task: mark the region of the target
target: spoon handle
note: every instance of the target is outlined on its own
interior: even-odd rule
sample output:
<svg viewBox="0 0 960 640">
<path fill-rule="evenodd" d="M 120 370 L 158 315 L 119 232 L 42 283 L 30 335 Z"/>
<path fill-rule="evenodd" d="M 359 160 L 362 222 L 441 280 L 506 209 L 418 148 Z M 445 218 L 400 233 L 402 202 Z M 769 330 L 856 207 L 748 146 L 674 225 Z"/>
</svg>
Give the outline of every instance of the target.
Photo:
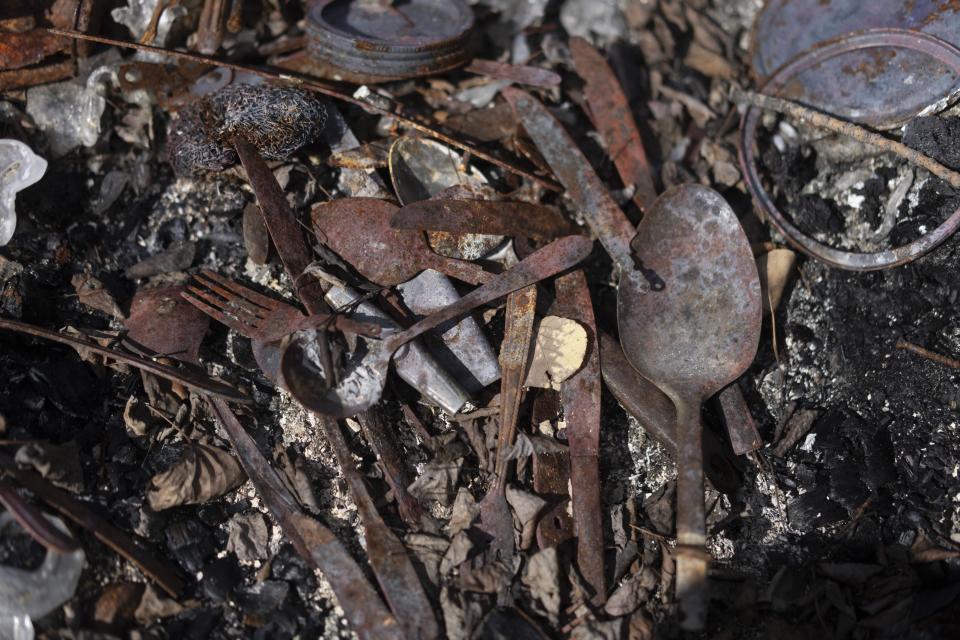
<svg viewBox="0 0 960 640">
<path fill-rule="evenodd" d="M 471 284 L 480 285 L 490 282 L 495 276 L 478 265 L 467 261 L 441 256 L 437 254 L 431 254 L 437 257 L 430 260 L 429 267 L 446 275 Z"/>
<path fill-rule="evenodd" d="M 555 241 L 531 254 L 512 268 L 499 276 L 494 280 L 474 290 L 456 302 L 421 320 L 405 330 L 388 338 L 383 345 L 389 354 L 407 342 L 432 329 L 450 320 L 458 317 L 481 305 L 506 295 L 513 291 L 535 283 L 559 273 L 577 264 L 589 255 L 592 249 L 593 241 L 583 236 L 566 236 Z"/>
<path fill-rule="evenodd" d="M 678 543 L 676 557 L 676 592 L 682 614 L 681 627 L 686 630 L 703 630 L 706 619 L 707 595 L 706 574 L 708 559 L 705 549 L 706 536 L 702 439 L 702 425 L 700 417 L 701 398 L 687 398 L 675 402 L 677 409 L 677 503 L 676 526 Z"/>
</svg>

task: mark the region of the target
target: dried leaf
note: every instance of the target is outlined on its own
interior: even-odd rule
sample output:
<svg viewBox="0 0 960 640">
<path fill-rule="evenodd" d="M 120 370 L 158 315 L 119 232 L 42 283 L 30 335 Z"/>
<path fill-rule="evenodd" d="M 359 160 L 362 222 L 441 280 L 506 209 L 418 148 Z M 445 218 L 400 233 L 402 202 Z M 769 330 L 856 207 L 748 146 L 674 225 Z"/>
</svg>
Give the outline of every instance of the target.
<svg viewBox="0 0 960 640">
<path fill-rule="evenodd" d="M 417 499 L 426 504 L 437 502 L 444 506 L 448 506 L 455 493 L 456 482 L 463 459 L 462 458 L 449 462 L 430 462 L 425 465 L 420 475 L 408 488 L 408 492 Z"/>
<path fill-rule="evenodd" d="M 452 540 L 441 562 L 439 569 L 441 577 L 449 574 L 451 570 L 457 567 L 465 561 L 473 548 L 473 544 L 466 531 L 460 531 Z"/>
<path fill-rule="evenodd" d="M 576 321 L 556 316 L 547 316 L 541 320 L 536 330 L 535 342 L 525 385 L 531 387 L 560 389 L 560 384 L 579 370 L 583 364 L 587 346 L 587 331 Z"/>
<path fill-rule="evenodd" d="M 441 536 L 417 532 L 404 535 L 404 543 L 422 567 L 422 572 L 433 585 L 440 585 L 440 565 L 450 545 L 450 541 L 446 538 Z"/>
<path fill-rule="evenodd" d="M 81 303 L 90 308 L 104 313 L 118 319 L 123 320 L 125 316 L 110 293 L 99 280 L 88 274 L 74 274 L 70 281 Z"/>
<path fill-rule="evenodd" d="M 631 576 L 617 587 L 604 605 L 604 612 L 611 617 L 622 617 L 636 611 L 649 597 L 649 592 L 644 583 L 645 578 L 643 570 Z"/>
<path fill-rule="evenodd" d="M 228 541 L 226 547 L 227 551 L 233 551 L 241 562 L 250 562 L 266 559 L 269 554 L 269 527 L 263 515 L 258 512 L 236 514 L 227 524 Z"/>
<path fill-rule="evenodd" d="M 537 517 L 541 511 L 547 505 L 546 501 L 539 497 L 511 486 L 506 487 L 506 499 L 513 511 L 516 528 L 520 531 L 520 548 L 525 550 L 529 548 L 535 536 Z"/>
<path fill-rule="evenodd" d="M 80 492 L 83 487 L 83 473 L 76 442 L 70 442 L 61 445 L 47 444 L 28 444 L 19 448 L 15 456 L 15 461 L 20 467 L 34 469 L 43 477 L 55 485 L 74 493 Z"/>
<path fill-rule="evenodd" d="M 185 607 L 176 601 L 165 597 L 159 594 L 152 585 L 147 584 L 144 593 L 136 610 L 134 616 L 138 623 L 145 625 L 154 621 L 157 619 L 169 617 L 180 613 L 185 610 Z"/>
<path fill-rule="evenodd" d="M 451 533 L 456 534 L 468 528 L 478 514 L 479 510 L 475 499 L 465 487 L 461 487 L 458 491 L 452 509 L 452 513 L 448 525 Z"/>
<path fill-rule="evenodd" d="M 760 278 L 762 305 L 765 313 L 770 313 L 771 307 L 775 312 L 779 305 L 784 291 L 793 273 L 797 255 L 790 249 L 774 249 L 762 255 L 757 260 L 757 266 Z"/>
<path fill-rule="evenodd" d="M 556 547 L 550 547 L 540 551 L 529 558 L 522 580 L 523 584 L 527 587 L 533 600 L 538 604 L 541 611 L 550 621 L 554 625 L 558 625 L 561 604 L 560 581 L 560 567 Z"/>
<path fill-rule="evenodd" d="M 105 586 L 95 605 L 93 617 L 96 623 L 110 627 L 123 625 L 133 619 L 136 610 L 144 592 L 145 585 L 136 583 L 117 583 Z"/>
<path fill-rule="evenodd" d="M 185 504 L 202 504 L 226 494 L 240 486 L 247 478 L 236 459 L 227 451 L 198 443 L 187 449 L 183 458 L 167 470 L 153 477 L 147 492 L 147 500 L 153 510 L 158 511 Z"/>
</svg>

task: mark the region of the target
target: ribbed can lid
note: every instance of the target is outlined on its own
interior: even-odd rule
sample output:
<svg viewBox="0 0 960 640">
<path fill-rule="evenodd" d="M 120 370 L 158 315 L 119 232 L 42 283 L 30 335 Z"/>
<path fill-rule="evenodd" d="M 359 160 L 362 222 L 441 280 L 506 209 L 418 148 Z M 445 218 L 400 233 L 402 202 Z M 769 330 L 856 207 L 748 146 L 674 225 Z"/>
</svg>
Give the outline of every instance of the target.
<svg viewBox="0 0 960 640">
<path fill-rule="evenodd" d="M 387 0 L 319 0 L 312 5 L 307 17 L 308 51 L 312 58 L 335 74 L 339 70 L 346 79 L 364 78 L 368 81 L 381 81 L 434 74 L 462 65 L 470 59 L 470 43 L 474 22 L 473 11 L 462 0 L 411 0 L 391 3 Z"/>
</svg>

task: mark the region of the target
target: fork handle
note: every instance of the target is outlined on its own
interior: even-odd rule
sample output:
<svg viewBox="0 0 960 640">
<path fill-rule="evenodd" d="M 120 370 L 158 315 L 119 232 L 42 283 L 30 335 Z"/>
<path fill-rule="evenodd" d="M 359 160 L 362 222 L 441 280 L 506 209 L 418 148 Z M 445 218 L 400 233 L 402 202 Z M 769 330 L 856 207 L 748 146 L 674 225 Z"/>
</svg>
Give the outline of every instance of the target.
<svg viewBox="0 0 960 640">
<path fill-rule="evenodd" d="M 384 345 L 390 353 L 420 335 L 481 305 L 557 274 L 577 264 L 589 255 L 592 249 L 593 241 L 585 236 L 566 236 L 555 241 L 533 253 L 494 280 L 474 290 L 456 302 L 424 318 L 405 330 L 388 338 Z"/>
</svg>

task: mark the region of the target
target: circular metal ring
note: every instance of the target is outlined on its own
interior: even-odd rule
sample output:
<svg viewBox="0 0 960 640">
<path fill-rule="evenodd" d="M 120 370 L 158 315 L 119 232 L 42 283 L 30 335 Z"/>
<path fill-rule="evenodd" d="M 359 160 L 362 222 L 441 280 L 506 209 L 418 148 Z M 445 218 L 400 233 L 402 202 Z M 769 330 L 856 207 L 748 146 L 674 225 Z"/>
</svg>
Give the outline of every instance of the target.
<svg viewBox="0 0 960 640">
<path fill-rule="evenodd" d="M 802 252 L 831 266 L 855 271 L 874 271 L 909 263 L 940 245 L 960 227 L 960 207 L 934 230 L 907 244 L 891 249 L 870 253 L 851 252 L 833 248 L 814 239 L 789 222 L 763 187 L 757 171 L 755 152 L 753 146 L 762 108 L 749 107 L 742 117 L 740 130 L 739 157 L 747 186 L 754 199 L 766 213 L 773 224 L 793 246 Z M 903 48 L 927 54 L 944 64 L 960 76 L 960 49 L 937 37 L 917 31 L 890 28 L 867 30 L 851 34 L 806 51 L 784 65 L 771 76 L 761 90 L 770 95 L 777 95 L 793 78 L 823 61 L 856 50 L 886 47 Z"/>
</svg>

